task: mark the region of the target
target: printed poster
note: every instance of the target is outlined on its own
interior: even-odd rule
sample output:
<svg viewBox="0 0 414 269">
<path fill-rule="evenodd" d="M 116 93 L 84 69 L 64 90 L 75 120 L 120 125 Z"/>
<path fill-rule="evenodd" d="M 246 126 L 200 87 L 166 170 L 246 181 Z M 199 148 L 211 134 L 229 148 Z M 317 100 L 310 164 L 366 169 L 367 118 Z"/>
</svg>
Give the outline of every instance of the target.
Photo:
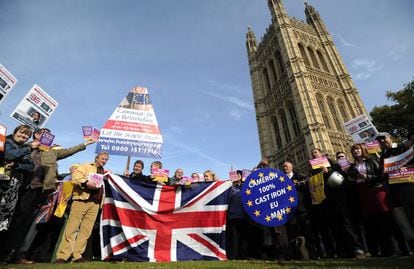
<svg viewBox="0 0 414 269">
<path fill-rule="evenodd" d="M 163 140 L 152 104 L 147 89 L 142 87 L 134 87 L 121 102 L 100 131 L 100 135 L 95 152 L 106 151 L 110 154 L 118 155 L 144 157 L 160 159 Z"/>
<path fill-rule="evenodd" d="M 16 120 L 22 124 L 26 124 L 30 126 L 34 129 L 42 128 L 56 109 L 59 103 L 51 97 L 41 88 L 35 84 L 21 101 L 15 109 L 11 114 L 10 117 Z"/>
<path fill-rule="evenodd" d="M 17 82 L 17 80 L 4 66 L 0 64 L 0 103 L 4 100 L 6 96 L 11 90 Z"/>
<path fill-rule="evenodd" d="M 370 120 L 367 115 L 363 114 L 344 123 L 344 126 L 346 131 L 352 138 L 355 143 L 365 143 L 375 141 L 375 138 L 378 133 L 377 129 L 375 127 Z"/>
</svg>

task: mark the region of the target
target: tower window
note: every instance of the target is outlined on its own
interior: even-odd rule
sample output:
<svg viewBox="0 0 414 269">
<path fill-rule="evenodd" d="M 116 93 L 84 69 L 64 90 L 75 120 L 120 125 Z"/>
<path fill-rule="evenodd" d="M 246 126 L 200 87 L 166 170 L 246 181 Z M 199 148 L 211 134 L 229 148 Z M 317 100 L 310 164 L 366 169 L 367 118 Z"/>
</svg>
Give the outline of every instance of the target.
<svg viewBox="0 0 414 269">
<path fill-rule="evenodd" d="M 323 55 L 319 50 L 317 50 L 317 54 L 324 70 L 324 71 L 329 72 L 329 70 L 327 64 Z"/>
<path fill-rule="evenodd" d="M 279 66 L 280 74 L 283 74 L 285 72 L 283 63 L 282 58 L 279 50 L 278 52 L 277 50 L 276 55 L 276 59 Z"/>
<path fill-rule="evenodd" d="M 320 110 L 322 115 L 323 120 L 327 128 L 331 129 L 332 128 L 328 117 L 326 112 L 323 100 L 323 97 L 319 94 L 318 94 L 315 96 Z"/>
<path fill-rule="evenodd" d="M 272 61 L 271 59 L 269 63 L 270 72 L 272 76 L 274 82 L 275 82 L 279 79 L 278 78 L 276 70 L 274 63 L 273 59 Z"/>
<path fill-rule="evenodd" d="M 311 49 L 313 48 L 308 47 L 308 50 L 310 57 L 311 58 L 313 67 L 314 67 L 318 69 L 320 69 L 319 64 L 316 58 L 313 50 Z"/>
<path fill-rule="evenodd" d="M 348 119 L 348 118 L 345 108 L 344 103 L 340 100 L 337 102 L 338 108 L 344 121 L 347 121 Z"/>
<path fill-rule="evenodd" d="M 299 123 L 297 119 L 297 116 L 294 105 L 291 102 L 289 105 L 289 111 L 291 118 L 294 131 L 295 136 L 298 136 L 300 134 L 300 130 Z"/>
<path fill-rule="evenodd" d="M 290 134 L 287 120 L 286 115 L 284 110 L 283 109 L 279 111 L 281 117 L 283 128 L 284 134 L 287 142 L 288 144 L 291 140 L 291 138 Z"/>
<path fill-rule="evenodd" d="M 301 54 L 302 59 L 303 59 L 306 66 L 310 66 L 308 58 L 306 54 L 306 52 L 304 48 L 301 44 L 298 44 L 299 49 Z"/>
<path fill-rule="evenodd" d="M 271 119 L 272 125 L 274 130 L 274 134 L 275 136 L 276 142 L 278 149 L 282 148 L 282 144 L 281 137 L 279 129 L 278 122 L 276 116 L 272 116 Z"/>
<path fill-rule="evenodd" d="M 330 110 L 331 114 L 332 117 L 336 126 L 337 130 L 342 130 L 342 126 L 339 120 L 339 118 L 336 111 L 333 98 L 332 97 L 328 97 L 327 100 L 328 106 Z"/>
<path fill-rule="evenodd" d="M 271 87 L 270 81 L 267 68 L 264 68 L 263 71 L 263 79 L 264 79 L 267 92 L 270 91 Z"/>
</svg>

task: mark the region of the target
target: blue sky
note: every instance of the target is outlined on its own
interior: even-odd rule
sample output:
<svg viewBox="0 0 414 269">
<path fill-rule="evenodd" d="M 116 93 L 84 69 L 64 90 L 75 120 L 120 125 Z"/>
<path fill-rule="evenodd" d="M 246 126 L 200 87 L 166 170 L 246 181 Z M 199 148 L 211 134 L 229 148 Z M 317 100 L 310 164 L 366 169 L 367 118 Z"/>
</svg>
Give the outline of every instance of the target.
<svg viewBox="0 0 414 269">
<path fill-rule="evenodd" d="M 67 148 L 82 142 L 81 125 L 91 125 L 100 128 L 130 89 L 135 86 L 144 86 L 149 90 L 164 140 L 163 159 L 164 167 L 172 171 L 181 166 L 186 174 L 212 169 L 222 178 L 227 178 L 231 164 L 235 169 L 250 168 L 258 163 L 260 154 L 245 44 L 246 28 L 251 25 L 259 41 L 271 19 L 266 0 L 88 0 L 39 0 L 35 1 L 15 0 L 0 0 L 0 61 L 19 81 L 0 106 L 0 122 L 11 130 L 18 124 L 8 116 L 35 82 L 59 102 L 59 106 L 46 125 L 56 135 L 55 142 Z M 397 90 L 414 77 L 414 37 L 412 33 L 414 2 L 410 0 L 330 0 L 313 0 L 309 1 L 320 13 L 332 35 L 338 48 L 368 110 L 386 103 L 385 90 Z M 93 160 L 95 147 L 91 146 L 87 150 L 59 163 L 60 172 L 66 172 L 70 164 Z M 301 19 L 305 18 L 303 0 L 284 0 L 289 15 Z M 119 173 L 124 170 L 126 157 L 112 156 L 107 167 Z M 146 174 L 152 159 L 143 159 L 147 165 Z"/>
</svg>

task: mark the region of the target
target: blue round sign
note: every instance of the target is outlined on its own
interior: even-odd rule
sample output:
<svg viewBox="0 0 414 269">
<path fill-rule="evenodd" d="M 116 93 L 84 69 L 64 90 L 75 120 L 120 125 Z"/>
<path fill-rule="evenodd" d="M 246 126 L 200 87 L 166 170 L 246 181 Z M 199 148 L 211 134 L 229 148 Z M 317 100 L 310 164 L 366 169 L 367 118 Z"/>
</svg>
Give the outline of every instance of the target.
<svg viewBox="0 0 414 269">
<path fill-rule="evenodd" d="M 298 202 L 295 186 L 289 177 L 281 171 L 271 168 L 262 168 L 251 173 L 246 179 L 242 186 L 242 202 L 245 210 L 251 218 L 256 222 L 266 226 L 279 226 L 286 223 L 294 213 Z"/>
</svg>

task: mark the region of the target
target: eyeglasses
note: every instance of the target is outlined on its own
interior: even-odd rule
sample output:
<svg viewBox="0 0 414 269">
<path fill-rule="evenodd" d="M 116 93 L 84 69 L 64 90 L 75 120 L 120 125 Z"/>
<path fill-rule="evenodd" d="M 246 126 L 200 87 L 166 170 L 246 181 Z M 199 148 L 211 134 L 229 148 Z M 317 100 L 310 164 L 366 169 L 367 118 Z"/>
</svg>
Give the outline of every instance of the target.
<svg viewBox="0 0 414 269">
<path fill-rule="evenodd" d="M 347 157 L 343 155 L 338 155 L 337 157 L 338 159 L 345 158 Z"/>
</svg>

